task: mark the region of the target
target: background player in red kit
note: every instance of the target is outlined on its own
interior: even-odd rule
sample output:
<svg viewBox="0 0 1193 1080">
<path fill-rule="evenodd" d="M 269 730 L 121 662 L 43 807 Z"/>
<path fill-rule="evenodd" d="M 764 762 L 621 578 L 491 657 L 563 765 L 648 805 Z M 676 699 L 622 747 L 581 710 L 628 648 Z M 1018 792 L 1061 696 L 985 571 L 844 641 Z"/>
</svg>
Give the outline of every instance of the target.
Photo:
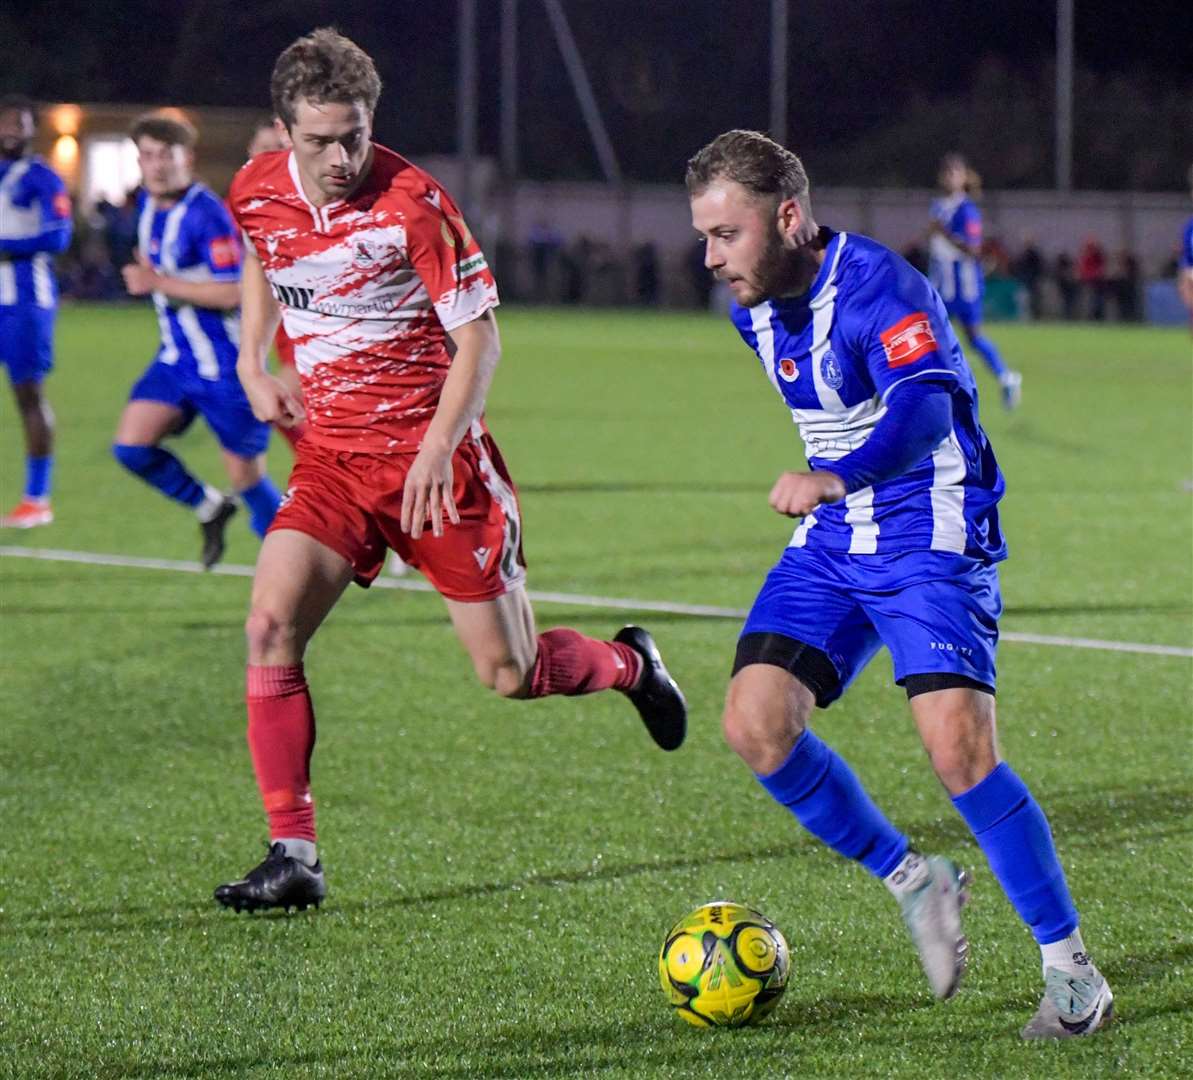
<svg viewBox="0 0 1193 1080">
<path fill-rule="evenodd" d="M 289 138 L 284 127 L 275 117 L 258 123 L 247 147 L 247 157 L 251 160 L 261 154 L 290 148 Z M 279 321 L 274 340 L 274 351 L 278 360 L 278 378 L 297 399 L 301 400 L 301 384 L 295 365 L 293 344 Z M 281 423 L 275 422 L 274 427 L 287 441 L 293 450 L 305 431 L 305 423 Z"/>
<path fill-rule="evenodd" d="M 455 629 L 483 683 L 505 697 L 520 698 L 616 689 L 627 693 L 657 744 L 671 750 L 682 742 L 687 722 L 685 702 L 646 631 L 628 626 L 611 642 L 592 640 L 569 628 L 537 633 L 526 593 L 517 496 L 481 415 L 499 353 L 494 280 L 457 207 L 432 177 L 369 139 L 380 82 L 370 57 L 335 31 L 321 28 L 283 51 L 271 77 L 274 108 L 289 132 L 293 150 L 262 154 L 243 167 L 231 187 L 232 210 L 249 243 L 243 280 L 240 377 L 257 417 L 267 421 L 308 421 L 285 500 L 261 548 L 246 626 L 248 741 L 272 836 L 269 856 L 242 879 L 216 888 L 216 900 L 235 909 L 316 905 L 325 894 L 308 776 L 316 726 L 301 660 L 308 641 L 352 579 L 367 586 L 380 570 L 388 547 L 422 572 L 444 597 Z M 265 355 L 278 318 L 279 303 L 302 383 L 303 402 L 265 370 Z"/>
</svg>

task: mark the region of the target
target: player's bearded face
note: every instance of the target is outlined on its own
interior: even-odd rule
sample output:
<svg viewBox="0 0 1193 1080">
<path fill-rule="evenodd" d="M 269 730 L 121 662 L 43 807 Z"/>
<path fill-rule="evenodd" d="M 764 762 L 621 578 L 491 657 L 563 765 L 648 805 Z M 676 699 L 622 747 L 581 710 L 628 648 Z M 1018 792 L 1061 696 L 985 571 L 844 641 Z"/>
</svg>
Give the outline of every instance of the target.
<svg viewBox="0 0 1193 1080">
<path fill-rule="evenodd" d="M 137 142 L 138 156 L 143 185 L 150 195 L 156 197 L 168 196 L 181 192 L 189 186 L 192 178 L 193 158 L 192 152 L 182 145 L 162 142 L 144 134 Z"/>
<path fill-rule="evenodd" d="M 784 295 L 790 276 L 790 252 L 784 245 L 775 206 L 771 200 L 755 198 L 736 182 L 715 181 L 691 199 L 694 228 L 705 236 L 706 248 L 705 264 L 718 280 L 726 282 L 736 302 L 743 307 L 751 307 L 770 297 Z"/>
<path fill-rule="evenodd" d="M 315 202 L 322 204 L 348 197 L 367 173 L 371 157 L 371 117 L 363 103 L 313 103 L 301 98 L 295 104 L 294 121 L 289 130 L 295 158 L 306 194 Z"/>
<path fill-rule="evenodd" d="M 0 156 L 10 160 L 23 156 L 33 136 L 33 118 L 29 112 L 18 109 L 9 109 L 0 114 Z"/>
</svg>

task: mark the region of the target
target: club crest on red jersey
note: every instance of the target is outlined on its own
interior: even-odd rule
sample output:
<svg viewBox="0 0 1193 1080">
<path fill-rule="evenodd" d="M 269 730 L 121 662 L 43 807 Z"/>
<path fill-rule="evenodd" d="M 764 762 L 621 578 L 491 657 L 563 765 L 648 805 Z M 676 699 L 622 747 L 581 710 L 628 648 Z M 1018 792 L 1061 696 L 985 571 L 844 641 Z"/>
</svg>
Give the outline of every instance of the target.
<svg viewBox="0 0 1193 1080">
<path fill-rule="evenodd" d="M 880 333 L 880 337 L 889 367 L 894 368 L 912 363 L 923 356 L 936 350 L 938 346 L 927 312 L 920 311 L 907 316 Z"/>
<path fill-rule="evenodd" d="M 392 245 L 379 241 L 364 239 L 358 239 L 353 242 L 353 252 L 352 263 L 355 268 L 364 270 L 385 265 L 390 262 L 396 253 L 396 249 Z"/>
</svg>

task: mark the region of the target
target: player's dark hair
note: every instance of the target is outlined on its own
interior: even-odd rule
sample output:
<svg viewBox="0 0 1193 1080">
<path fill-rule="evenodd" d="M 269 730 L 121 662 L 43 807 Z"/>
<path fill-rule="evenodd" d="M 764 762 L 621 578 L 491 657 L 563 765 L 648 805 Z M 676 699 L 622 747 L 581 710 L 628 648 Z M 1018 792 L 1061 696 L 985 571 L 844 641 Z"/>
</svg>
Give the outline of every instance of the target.
<svg viewBox="0 0 1193 1080">
<path fill-rule="evenodd" d="M 22 113 L 30 113 L 36 126 L 39 118 L 39 111 L 36 103 L 26 95 L 13 93 L 0 96 L 0 113 L 14 111 Z"/>
<path fill-rule="evenodd" d="M 719 178 L 734 181 L 756 195 L 764 197 L 776 196 L 779 200 L 796 199 L 806 203 L 810 189 L 808 177 L 800 160 L 796 155 L 762 133 L 748 130 L 731 130 L 720 135 L 694 155 L 687 163 L 685 181 L 690 196 L 698 194 Z"/>
<path fill-rule="evenodd" d="M 183 146 L 187 149 L 193 149 L 198 141 L 198 133 L 195 127 L 183 117 L 159 112 L 151 112 L 142 115 L 135 120 L 130 130 L 130 136 L 135 143 L 144 136 L 166 144 Z"/>
<path fill-rule="evenodd" d="M 352 41 L 331 27 L 322 27 L 297 40 L 283 51 L 276 62 L 271 79 L 271 95 L 274 110 L 289 130 L 295 121 L 295 105 L 300 98 L 313 103 L 351 104 L 362 101 L 370 115 L 374 111 L 382 88 L 381 81 L 371 57 Z"/>
<path fill-rule="evenodd" d="M 981 195 L 982 185 L 981 176 L 969 163 L 965 156 L 957 152 L 951 152 L 943 156 L 941 163 L 941 170 L 956 167 L 964 169 L 966 176 L 964 188 L 967 194 L 976 199 Z"/>
</svg>

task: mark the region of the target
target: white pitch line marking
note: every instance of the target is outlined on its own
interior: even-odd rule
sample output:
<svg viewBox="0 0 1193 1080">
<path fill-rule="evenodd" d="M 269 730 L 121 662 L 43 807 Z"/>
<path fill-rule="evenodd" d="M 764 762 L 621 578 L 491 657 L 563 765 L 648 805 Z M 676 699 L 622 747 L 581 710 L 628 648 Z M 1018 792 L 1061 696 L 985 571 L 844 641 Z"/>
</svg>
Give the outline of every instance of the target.
<svg viewBox="0 0 1193 1080">
<path fill-rule="evenodd" d="M 50 549 L 42 549 L 0 545 L 0 556 L 6 557 L 113 567 L 241 577 L 252 577 L 254 569 L 251 565 L 221 564 L 206 572 L 198 562 Z M 544 591 L 528 590 L 527 595 L 533 602 L 629 611 L 649 611 L 709 618 L 741 619 L 747 615 L 747 609 Z M 1056 636 L 1003 631 L 1000 641 L 1060 647 L 1193 658 L 1193 648 L 1143 643 L 1125 642 L 1080 637 Z M 434 587 L 421 578 L 395 578 L 382 574 L 373 582 L 373 587 L 415 592 L 434 592 Z"/>
</svg>

